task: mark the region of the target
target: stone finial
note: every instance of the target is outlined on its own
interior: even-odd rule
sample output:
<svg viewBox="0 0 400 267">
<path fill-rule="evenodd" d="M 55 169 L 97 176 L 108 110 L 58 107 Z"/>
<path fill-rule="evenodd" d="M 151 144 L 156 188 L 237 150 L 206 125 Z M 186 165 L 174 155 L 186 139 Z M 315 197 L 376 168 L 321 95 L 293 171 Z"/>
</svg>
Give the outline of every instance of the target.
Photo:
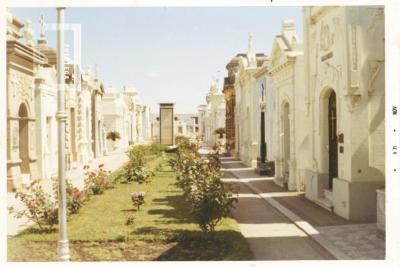
<svg viewBox="0 0 400 267">
<path fill-rule="evenodd" d="M 297 38 L 295 24 L 294 20 L 290 19 L 286 20 L 283 20 L 282 23 L 282 36 L 285 38 L 292 48 L 293 50 L 296 46 L 297 42 Z"/>
<path fill-rule="evenodd" d="M 28 19 L 25 24 L 25 26 L 24 35 L 23 35 L 27 45 L 31 47 L 33 46 L 33 34 L 32 23 L 30 19 Z"/>
<path fill-rule="evenodd" d="M 285 31 L 295 31 L 295 24 L 294 20 L 290 19 L 286 19 L 288 20 L 283 20 L 282 23 L 282 30 Z"/>
</svg>

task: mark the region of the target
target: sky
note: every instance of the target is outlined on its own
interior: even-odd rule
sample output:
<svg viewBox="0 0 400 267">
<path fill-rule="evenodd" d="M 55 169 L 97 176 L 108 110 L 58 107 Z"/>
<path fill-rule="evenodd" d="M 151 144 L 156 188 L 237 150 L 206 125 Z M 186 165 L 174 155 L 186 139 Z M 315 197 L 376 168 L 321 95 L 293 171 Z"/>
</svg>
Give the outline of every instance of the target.
<svg viewBox="0 0 400 267">
<path fill-rule="evenodd" d="M 213 77 L 219 78 L 219 89 L 222 90 L 223 79 L 227 74 L 225 66 L 236 54 L 246 52 L 248 43 L 248 33 L 253 33 L 253 42 L 256 53 L 270 54 L 273 38 L 281 32 L 281 22 L 285 19 L 295 20 L 298 37 L 303 40 L 302 13 L 301 7 L 117 7 L 113 8 L 81 7 L 65 9 L 65 23 L 79 24 L 81 28 L 81 67 L 96 70 L 97 76 L 103 83 L 105 87 L 113 87 L 120 91 L 125 86 L 136 87 L 143 103 L 150 106 L 152 114 L 158 112 L 158 103 L 170 101 L 175 103 L 176 113 L 196 113 L 199 104 L 204 104 Z M 39 36 L 39 19 L 42 14 L 46 24 L 56 23 L 56 8 L 10 8 L 11 12 L 24 21 L 31 19 L 36 40 Z M 46 35 L 50 46 L 56 48 L 55 31 L 47 31 Z M 73 35 L 70 31 L 66 36 L 66 41 L 71 47 L 69 53 L 74 54 L 73 43 Z"/>
</svg>

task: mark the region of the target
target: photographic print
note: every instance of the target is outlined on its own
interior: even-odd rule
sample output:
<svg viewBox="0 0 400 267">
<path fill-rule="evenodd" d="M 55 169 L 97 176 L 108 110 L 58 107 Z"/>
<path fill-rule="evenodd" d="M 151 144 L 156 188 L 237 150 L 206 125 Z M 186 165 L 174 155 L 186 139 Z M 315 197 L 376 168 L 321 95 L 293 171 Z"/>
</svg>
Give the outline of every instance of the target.
<svg viewBox="0 0 400 267">
<path fill-rule="evenodd" d="M 7 168 L 6 224 L 7 262 L 29 262 L 216 261 L 289 261 L 297 261 L 380 260 L 387 260 L 386 245 L 386 194 L 387 168 L 385 117 L 386 50 L 385 25 L 387 10 L 386 4 L 328 5 L 312 5 L 307 2 L 283 6 L 266 3 L 262 5 L 223 6 L 186 5 L 120 6 L 71 6 L 66 5 L 43 6 L 5 6 L 5 91 L 4 137 Z"/>
</svg>

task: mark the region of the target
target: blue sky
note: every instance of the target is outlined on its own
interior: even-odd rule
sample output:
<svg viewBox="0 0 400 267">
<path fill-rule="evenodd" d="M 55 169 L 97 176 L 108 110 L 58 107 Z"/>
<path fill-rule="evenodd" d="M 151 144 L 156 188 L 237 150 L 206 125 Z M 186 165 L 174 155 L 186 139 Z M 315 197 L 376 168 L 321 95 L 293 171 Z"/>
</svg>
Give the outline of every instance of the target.
<svg viewBox="0 0 400 267">
<path fill-rule="evenodd" d="M 213 76 L 219 77 L 220 90 L 226 71 L 225 66 L 233 56 L 247 50 L 248 33 L 253 32 L 255 51 L 270 54 L 273 37 L 280 33 L 282 19 L 294 19 L 299 37 L 303 40 L 301 7 L 157 7 L 107 8 L 66 8 L 66 23 L 81 23 L 82 35 L 81 49 L 82 53 L 82 64 L 84 68 L 96 64 L 98 76 L 106 87 L 111 86 L 121 90 L 123 86 L 134 86 L 140 93 L 143 103 L 149 105 L 153 113 L 158 111 L 158 102 L 171 101 L 176 103 L 176 111 L 180 113 L 195 113 L 198 105 L 204 103 Z M 35 35 L 39 35 L 38 24 L 39 18 L 43 13 L 46 23 L 56 23 L 56 8 L 12 8 L 11 11 L 24 21 L 29 18 L 34 23 Z M 56 47 L 54 34 L 49 33 L 48 38 L 51 45 Z M 71 33 L 66 37 L 69 43 L 73 37 Z"/>
</svg>

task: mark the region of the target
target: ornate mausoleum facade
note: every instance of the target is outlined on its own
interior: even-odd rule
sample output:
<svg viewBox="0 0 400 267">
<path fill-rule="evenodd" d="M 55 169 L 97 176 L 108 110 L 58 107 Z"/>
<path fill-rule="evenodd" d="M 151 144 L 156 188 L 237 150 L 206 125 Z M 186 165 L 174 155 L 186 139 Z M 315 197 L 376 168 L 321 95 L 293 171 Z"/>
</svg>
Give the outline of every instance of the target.
<svg viewBox="0 0 400 267">
<path fill-rule="evenodd" d="M 307 140 L 309 155 L 308 166 L 304 166 L 308 172 L 304 177 L 305 183 L 306 197 L 330 208 L 339 215 L 348 219 L 373 219 L 376 215 L 376 189 L 385 185 L 385 122 L 385 88 L 384 11 L 383 7 L 352 7 L 307 7 L 303 9 L 304 14 L 305 72 L 306 88 L 304 104 L 309 123 Z"/>
<path fill-rule="evenodd" d="M 232 125 L 231 121 L 233 98 L 234 102 L 235 147 L 238 157 L 247 165 L 255 168 L 260 154 L 261 128 L 260 113 L 264 110 L 265 126 L 266 160 L 274 163 L 275 183 L 290 190 L 305 192 L 306 198 L 347 219 L 366 221 L 376 220 L 377 208 L 377 191 L 382 193 L 385 183 L 385 133 L 384 129 L 385 91 L 384 8 L 374 6 L 328 7 L 303 7 L 304 29 L 304 42 L 299 41 L 293 20 L 283 20 L 280 34 L 274 37 L 270 58 L 254 53 L 250 35 L 248 52 L 244 56 L 239 55 L 237 68 L 235 58 L 227 65 L 228 75 L 224 84 L 224 91 L 226 98 L 226 130 L 230 140 Z M 199 111 L 200 118 L 209 116 L 209 110 L 202 105 Z M 210 127 L 205 119 L 204 129 L 200 128 L 206 135 Z M 234 93 L 231 92 L 233 79 Z"/>
<path fill-rule="evenodd" d="M 57 110 L 57 73 L 56 68 L 57 62 L 56 51 L 48 44 L 45 34 L 43 15 L 40 20 L 40 37 L 35 44 L 32 23 L 28 20 L 24 23 L 7 11 L 7 178 L 8 192 L 20 189 L 29 184 L 33 179 L 38 179 L 44 182 L 56 176 L 58 168 L 58 137 L 56 116 Z M 65 108 L 67 115 L 65 134 L 66 141 L 66 169 L 72 169 L 90 162 L 95 158 L 101 157 L 106 154 L 106 127 L 113 123 L 118 125 L 119 115 L 110 117 L 103 105 L 103 99 L 105 92 L 102 83 L 94 72 L 89 70 L 84 70 L 77 64 L 65 57 Z M 151 139 L 149 115 L 149 108 L 139 102 L 136 90 L 125 89 L 118 101 L 122 119 L 120 123 L 122 151 L 132 144 L 145 142 Z"/>
<path fill-rule="evenodd" d="M 257 86 L 257 82 L 254 76 L 262 65 L 268 58 L 265 54 L 261 53 L 256 54 L 253 45 L 253 35 L 249 33 L 248 48 L 247 53 L 239 56 L 239 63 L 234 85 L 235 91 L 235 143 L 238 157 L 243 160 L 245 164 L 254 168 L 257 166 L 257 158 L 259 154 L 260 126 L 258 117 L 260 112 L 260 95 Z"/>
<path fill-rule="evenodd" d="M 219 90 L 218 85 L 218 79 L 213 79 L 209 92 L 206 97 L 207 104 L 202 107 L 203 111 L 200 117 L 202 121 L 203 128 L 204 134 L 203 142 L 209 147 L 213 147 L 217 143 L 224 146 L 225 142 L 225 138 L 220 138 L 218 134 L 215 133 L 215 130 L 221 128 L 225 128 L 225 103 L 224 94 Z"/>
<path fill-rule="evenodd" d="M 10 13 L 7 13 L 7 180 L 8 190 L 13 190 L 20 187 L 24 184 L 29 183 L 31 179 L 39 178 L 40 175 L 38 163 L 36 129 L 37 118 L 35 104 L 35 76 L 39 66 L 47 63 L 47 58 L 39 51 L 35 49 L 32 37 L 31 21 L 24 23 Z M 20 32 L 23 30 L 23 39 Z"/>
<path fill-rule="evenodd" d="M 236 154 L 235 137 L 235 90 L 234 86 L 239 64 L 239 56 L 244 54 L 238 54 L 225 66 L 228 72 L 228 76 L 224 78 L 223 92 L 225 96 L 225 102 L 226 104 L 225 113 L 226 121 L 225 119 L 226 139 L 226 149 L 229 154 L 234 155 Z"/>
<path fill-rule="evenodd" d="M 118 132 L 121 139 L 114 141 L 108 138 L 105 142 L 106 153 L 109 154 L 124 151 L 131 145 L 142 144 L 151 142 L 151 126 L 148 108 L 147 106 L 142 104 L 136 89 L 132 87 L 125 87 L 121 93 L 112 87 L 106 89 L 101 102 L 102 114 L 104 128 L 103 135 L 105 136 L 111 132 Z"/>
<path fill-rule="evenodd" d="M 307 128 L 302 126 L 306 125 L 306 112 L 304 104 L 305 95 L 304 80 L 303 46 L 298 37 L 296 31 L 294 21 L 285 19 L 282 23 L 282 28 L 281 33 L 274 38 L 268 70 L 269 71 L 268 86 L 266 92 L 267 112 L 271 121 L 266 129 L 268 138 L 267 142 L 271 149 L 271 158 L 275 163 L 275 182 L 282 186 L 287 185 L 289 190 L 300 190 L 304 188 L 304 176 L 300 173 L 302 164 L 308 158 L 303 154 L 308 150 L 306 134 Z"/>
</svg>

